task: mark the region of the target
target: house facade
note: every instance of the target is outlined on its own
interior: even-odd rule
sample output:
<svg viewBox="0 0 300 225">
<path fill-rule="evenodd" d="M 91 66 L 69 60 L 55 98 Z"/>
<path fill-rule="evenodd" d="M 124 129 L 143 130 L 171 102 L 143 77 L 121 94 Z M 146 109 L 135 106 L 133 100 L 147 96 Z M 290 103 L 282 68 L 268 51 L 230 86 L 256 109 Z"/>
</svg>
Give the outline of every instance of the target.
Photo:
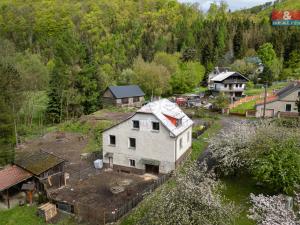
<svg viewBox="0 0 300 225">
<path fill-rule="evenodd" d="M 226 71 L 227 72 L 222 72 L 210 77 L 208 83 L 208 89 L 212 91 L 213 92 L 223 92 L 229 95 L 230 97 L 235 98 L 239 98 L 243 96 L 246 85 L 246 84 L 249 80 L 238 72 Z"/>
<path fill-rule="evenodd" d="M 144 102 L 144 98 L 145 94 L 138 85 L 127 85 L 125 86 L 109 86 L 105 91 L 103 95 L 103 104 L 107 106 L 109 105 L 125 107 L 141 107 Z"/>
<path fill-rule="evenodd" d="M 298 111 L 298 109 L 296 103 L 300 98 L 300 81 L 295 81 L 297 82 L 293 82 L 286 87 L 280 90 L 273 96 L 271 96 L 266 99 L 266 103 L 265 116 L 268 117 L 275 117 L 280 116 L 280 113 L 284 113 L 292 115 L 292 114 L 297 115 Z M 263 116 L 264 108 L 264 101 L 261 101 L 256 104 L 256 117 L 261 117 Z"/>
<path fill-rule="evenodd" d="M 144 106 L 131 117 L 116 125 L 108 129 L 103 132 L 103 159 L 104 165 L 118 171 L 140 173 L 138 174 L 149 173 L 168 173 L 175 169 L 187 156 L 191 147 L 192 141 L 192 120 L 186 116 L 176 104 L 166 99 L 162 99 L 151 103 Z"/>
</svg>

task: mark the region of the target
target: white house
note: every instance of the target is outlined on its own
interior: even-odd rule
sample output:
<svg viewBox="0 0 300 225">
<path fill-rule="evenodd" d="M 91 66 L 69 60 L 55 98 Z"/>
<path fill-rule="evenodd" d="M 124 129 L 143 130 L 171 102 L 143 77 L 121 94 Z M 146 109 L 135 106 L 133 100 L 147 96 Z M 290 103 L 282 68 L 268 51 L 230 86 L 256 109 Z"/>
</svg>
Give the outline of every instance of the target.
<svg viewBox="0 0 300 225">
<path fill-rule="evenodd" d="M 103 132 L 103 159 L 104 165 L 118 171 L 140 173 L 168 173 L 176 168 L 186 157 L 191 149 L 192 139 L 192 129 L 193 121 L 175 104 L 166 99 L 162 99 L 147 104 L 140 109 L 130 117 L 108 129 Z"/>
<path fill-rule="evenodd" d="M 298 113 L 298 108 L 296 104 L 296 101 L 300 99 L 300 81 L 295 81 L 290 84 L 277 92 L 275 95 L 271 96 L 266 99 L 266 103 L 265 116 L 268 117 L 280 116 L 280 113 L 293 115 L 291 114 L 297 115 Z M 261 117 L 263 116 L 264 106 L 264 100 L 256 103 L 256 117 Z"/>
<path fill-rule="evenodd" d="M 216 74 L 214 75 L 216 76 L 210 76 L 208 82 L 208 89 L 214 92 L 223 92 L 227 94 L 231 97 L 233 98 L 237 98 L 242 97 L 244 91 L 246 86 L 246 83 L 250 80 L 237 72 L 230 71 L 226 71 Z"/>
</svg>

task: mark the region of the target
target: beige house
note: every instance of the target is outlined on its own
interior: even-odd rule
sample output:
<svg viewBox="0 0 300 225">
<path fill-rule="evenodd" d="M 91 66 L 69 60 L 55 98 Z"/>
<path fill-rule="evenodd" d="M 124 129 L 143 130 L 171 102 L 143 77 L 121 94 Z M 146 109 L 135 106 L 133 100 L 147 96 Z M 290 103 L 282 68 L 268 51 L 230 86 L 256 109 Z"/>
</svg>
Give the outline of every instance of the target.
<svg viewBox="0 0 300 225">
<path fill-rule="evenodd" d="M 298 113 L 298 109 L 296 103 L 296 102 L 300 97 L 300 81 L 295 81 L 286 87 L 280 90 L 273 96 L 267 98 L 266 103 L 265 116 L 268 117 L 275 117 L 280 116 L 281 113 L 295 115 Z M 261 117 L 263 116 L 264 106 L 264 101 L 262 101 L 256 104 L 256 117 Z"/>
<path fill-rule="evenodd" d="M 106 106 L 111 105 L 125 107 L 140 107 L 142 106 L 144 102 L 144 98 L 145 94 L 138 85 L 127 85 L 125 86 L 109 86 L 105 91 L 102 98 L 103 100 L 103 104 Z"/>
<path fill-rule="evenodd" d="M 133 115 L 127 119 L 103 132 L 103 159 L 104 165 L 118 171 L 140 173 L 168 173 L 176 168 L 187 156 L 191 147 L 192 141 L 192 127 L 193 123 L 191 119 L 175 104 L 166 99 L 162 99 L 157 101 L 149 103 L 144 106 Z"/>
</svg>

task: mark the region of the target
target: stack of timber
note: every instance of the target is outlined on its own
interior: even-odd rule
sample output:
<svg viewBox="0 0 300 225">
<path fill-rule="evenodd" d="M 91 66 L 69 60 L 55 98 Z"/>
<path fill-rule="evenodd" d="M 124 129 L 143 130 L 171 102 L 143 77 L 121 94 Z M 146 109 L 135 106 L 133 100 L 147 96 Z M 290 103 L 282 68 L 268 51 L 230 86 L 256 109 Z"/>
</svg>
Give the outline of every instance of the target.
<svg viewBox="0 0 300 225">
<path fill-rule="evenodd" d="M 50 220 L 57 215 L 57 212 L 56 205 L 49 203 L 45 203 L 47 204 L 44 204 L 38 208 L 38 215 L 41 217 L 45 218 L 45 220 L 46 222 Z"/>
</svg>

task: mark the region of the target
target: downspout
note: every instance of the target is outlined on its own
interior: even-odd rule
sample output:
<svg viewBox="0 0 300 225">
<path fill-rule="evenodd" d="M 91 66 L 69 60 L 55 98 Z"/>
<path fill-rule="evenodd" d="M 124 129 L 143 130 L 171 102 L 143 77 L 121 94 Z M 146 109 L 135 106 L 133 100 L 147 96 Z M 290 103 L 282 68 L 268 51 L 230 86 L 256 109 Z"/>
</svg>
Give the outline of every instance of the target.
<svg viewBox="0 0 300 225">
<path fill-rule="evenodd" d="M 175 162 L 174 160 L 175 166 L 175 170 L 176 168 L 177 154 L 177 138 L 179 137 L 176 137 L 175 140 Z"/>
</svg>

